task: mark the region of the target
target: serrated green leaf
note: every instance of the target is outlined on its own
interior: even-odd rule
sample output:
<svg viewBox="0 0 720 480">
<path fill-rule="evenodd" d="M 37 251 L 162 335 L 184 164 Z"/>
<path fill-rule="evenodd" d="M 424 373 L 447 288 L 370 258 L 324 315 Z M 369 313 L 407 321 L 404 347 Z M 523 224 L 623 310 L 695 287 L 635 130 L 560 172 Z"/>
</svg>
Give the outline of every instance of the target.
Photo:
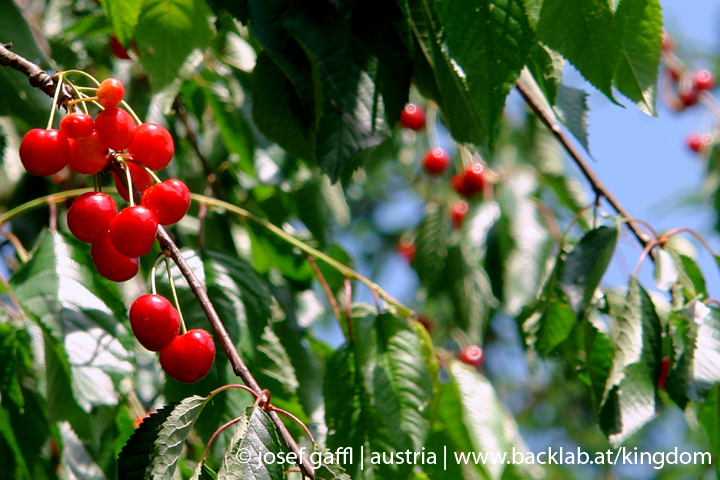
<svg viewBox="0 0 720 480">
<path fill-rule="evenodd" d="M 119 399 L 115 386 L 120 377 L 133 371 L 129 349 L 134 346 L 134 340 L 120 320 L 126 318 L 126 310 L 115 284 L 100 277 L 93 266 L 87 246 L 68 235 L 52 232 L 43 232 L 30 260 L 16 271 L 10 280 L 10 285 L 21 304 L 32 314 L 37 317 L 53 340 L 48 348 L 56 350 L 59 359 L 69 374 L 74 401 L 87 413 L 98 405 L 116 405 Z"/>
<path fill-rule="evenodd" d="M 710 451 L 712 458 L 716 458 L 720 453 L 720 386 L 715 386 L 709 393 L 705 401 L 699 406 L 698 413 L 698 419 L 700 424 L 707 433 L 710 443 Z M 720 464 L 715 463 L 715 468 L 716 472 L 720 472 Z"/>
<path fill-rule="evenodd" d="M 109 19 L 116 37 L 121 44 L 128 45 L 133 37 L 135 28 L 137 24 L 143 2 L 140 0 L 101 0 L 101 4 Z"/>
<path fill-rule="evenodd" d="M 678 334 L 682 340 L 682 344 L 678 346 L 679 351 L 673 368 L 668 375 L 666 383 L 667 390 L 672 399 L 684 410 L 689 400 L 698 403 L 702 402 L 707 394 L 720 380 L 720 312 L 716 309 L 708 307 L 700 301 L 694 299 L 683 312 L 674 313 L 671 317 L 674 327 L 678 329 Z"/>
<path fill-rule="evenodd" d="M 443 281 L 442 275 L 447 259 L 448 238 L 450 234 L 450 223 L 446 210 L 436 203 L 427 203 L 425 216 L 418 227 L 414 242 L 416 247 L 416 251 L 412 266 L 416 271 L 422 284 L 431 287 Z"/>
<path fill-rule="evenodd" d="M 654 264 L 654 268 L 653 277 L 656 285 L 659 290 L 667 291 L 678 281 L 678 271 L 673 260 L 671 255 L 663 249 L 658 250 Z"/>
<path fill-rule="evenodd" d="M 589 152 L 588 129 L 588 109 L 587 100 L 588 94 L 582 90 L 559 84 L 557 90 L 557 96 L 554 108 L 557 116 L 584 148 Z"/>
<path fill-rule="evenodd" d="M 238 424 L 225 457 L 217 475 L 218 480 L 254 479 L 259 480 L 280 480 L 284 478 L 283 471 L 283 464 L 276 461 L 265 461 L 265 455 L 270 454 L 276 455 L 283 449 L 271 420 L 259 407 L 251 406 L 246 409 L 245 414 Z"/>
<path fill-rule="evenodd" d="M 565 60 L 556 52 L 542 44 L 538 42 L 532 45 L 527 65 L 538 85 L 541 89 L 550 105 L 554 104 L 557 96 L 557 90 L 561 81 Z"/>
<path fill-rule="evenodd" d="M 587 359 L 585 363 L 584 371 L 580 375 L 581 379 L 586 374 L 586 382 L 590 388 L 593 410 L 599 419 L 600 409 L 603 401 L 606 383 L 611 371 L 615 354 L 614 350 L 614 346 L 611 340 L 603 329 L 604 325 L 598 311 L 591 311 L 588 316 L 588 320 L 585 324 L 585 349 L 587 353 Z"/>
<path fill-rule="evenodd" d="M 583 318 L 592 301 L 595 292 L 611 261 L 618 239 L 618 229 L 609 227 L 601 227 L 587 233 L 566 257 L 563 263 L 559 281 L 559 286 L 567 296 L 571 309 L 579 319 Z"/>
<path fill-rule="evenodd" d="M 613 101 L 612 80 L 621 57 L 621 45 L 616 37 L 613 22 L 613 13 L 605 0 L 544 0 L 536 30 L 538 37 L 542 42 L 560 53 L 574 65 L 586 79 Z"/>
<path fill-rule="evenodd" d="M 145 0 L 135 31 L 135 36 L 140 53 L 140 61 L 148 75 L 154 90 L 158 91 L 169 85 L 178 77 L 178 73 L 189 55 L 196 49 L 203 50 L 207 47 L 213 34 L 209 22 L 212 13 L 203 0 Z"/>
<path fill-rule="evenodd" d="M 443 53 L 447 56 L 467 89 L 468 99 L 479 115 L 481 122 L 490 135 L 491 143 L 505 104 L 505 98 L 514 85 L 529 56 L 533 37 L 523 3 L 515 0 L 497 0 L 478 3 L 472 0 L 456 0 L 451 2 L 439 0 L 434 0 L 434 8 L 442 28 Z"/>
<path fill-rule="evenodd" d="M 654 417 L 656 410 L 656 382 L 660 369 L 661 347 L 662 343 L 660 321 L 651 299 L 635 277 L 631 277 L 624 308 L 617 320 L 617 330 L 616 349 L 612 368 L 607 383 L 600 418 L 600 424 L 614 447 L 618 446 Z"/>
<path fill-rule="evenodd" d="M 568 304 L 559 299 L 554 300 L 550 300 L 540 319 L 540 327 L 537 334 L 537 340 L 535 344 L 537 351 L 542 355 L 547 356 L 559 345 L 568 338 L 577 322 L 577 318 Z"/>
<path fill-rule="evenodd" d="M 621 59 L 614 76 L 615 85 L 620 92 L 635 102 L 642 111 L 652 116 L 657 116 L 655 104 L 657 93 L 657 79 L 660 61 L 662 25 L 661 3 L 657 0 L 623 0 L 620 4 L 615 13 L 613 21 L 616 31 L 616 39 L 621 45 Z"/>
<path fill-rule="evenodd" d="M 264 135 L 277 143 L 291 155 L 314 162 L 316 156 L 315 149 L 314 111 L 306 107 L 291 82 L 280 68 L 271 60 L 270 55 L 266 50 L 259 55 L 252 77 L 253 105 L 252 113 L 254 122 Z"/>
<path fill-rule="evenodd" d="M 680 254 L 679 257 L 681 261 L 681 268 L 687 277 L 692 283 L 695 291 L 699 294 L 707 296 L 706 282 L 701 270 L 695 261 L 691 258 L 685 255 Z"/>
<path fill-rule="evenodd" d="M 318 480 L 351 480 L 350 476 L 346 473 L 342 466 L 336 464 L 328 463 L 324 463 L 315 469 L 315 478 Z"/>
<path fill-rule="evenodd" d="M 194 396 L 185 399 L 181 402 L 158 409 L 157 413 L 152 414 L 145 419 L 123 448 L 118 457 L 118 480 L 142 480 L 146 479 L 161 480 L 172 480 L 176 465 L 185 440 L 197 418 L 207 402 L 207 397 Z"/>
</svg>

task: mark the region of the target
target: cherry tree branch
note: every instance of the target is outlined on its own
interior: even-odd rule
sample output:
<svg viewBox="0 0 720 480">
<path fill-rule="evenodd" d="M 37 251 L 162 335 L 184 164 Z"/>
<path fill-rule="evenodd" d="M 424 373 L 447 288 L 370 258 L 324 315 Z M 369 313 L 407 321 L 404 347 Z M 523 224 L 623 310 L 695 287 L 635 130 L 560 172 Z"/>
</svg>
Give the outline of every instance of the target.
<svg viewBox="0 0 720 480">
<path fill-rule="evenodd" d="M 555 118 L 532 93 L 522 80 L 518 80 L 515 86 L 529 107 L 562 145 L 573 160 L 578 166 L 596 194 L 605 198 L 615 211 L 624 218 L 629 219 L 633 218 L 619 201 L 594 172 L 587 163 L 580 152 L 571 142 Z M 653 240 L 632 222 L 627 222 L 630 230 L 644 248 Z M 654 255 L 651 250 L 650 255 L 654 261 Z"/>
<path fill-rule="evenodd" d="M 176 245 L 164 227 L 158 226 L 157 238 L 162 249 L 167 252 L 179 269 L 202 308 L 215 333 L 216 337 L 223 347 L 228 357 L 234 372 L 247 386 L 259 395 L 262 390 L 242 359 L 208 296 L 205 288 L 194 273 L 184 258 Z M 55 94 L 56 84 L 53 77 L 36 65 L 24 58 L 10 51 L 6 45 L 0 44 L 0 66 L 7 66 L 16 70 L 27 76 L 31 85 L 41 90 L 51 97 Z M 300 459 L 298 466 L 305 476 L 314 478 L 314 469 L 311 464 L 301 452 L 296 442 L 276 412 L 268 408 L 266 412 L 286 447 Z M 111 159 L 109 167 L 127 187 L 126 176 L 124 172 L 125 166 L 119 162 Z M 64 105 L 73 98 L 72 91 L 63 89 L 60 104 Z M 141 201 L 141 196 L 138 190 L 133 188 L 133 196 L 138 205 Z"/>
</svg>

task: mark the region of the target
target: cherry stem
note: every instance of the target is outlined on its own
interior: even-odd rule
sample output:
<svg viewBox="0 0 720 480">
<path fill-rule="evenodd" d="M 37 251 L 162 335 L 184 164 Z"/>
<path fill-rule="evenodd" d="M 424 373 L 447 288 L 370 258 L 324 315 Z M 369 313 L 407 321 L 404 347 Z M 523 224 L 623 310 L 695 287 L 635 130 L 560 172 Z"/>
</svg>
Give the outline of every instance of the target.
<svg viewBox="0 0 720 480">
<path fill-rule="evenodd" d="M 315 450 L 317 450 L 318 446 L 313 436 L 306 425 L 298 418 L 289 412 L 274 406 L 270 405 L 269 404 L 269 408 L 274 411 L 282 414 L 286 416 L 292 420 L 302 428 L 312 443 Z"/>
<path fill-rule="evenodd" d="M 652 240 L 646 244 L 644 248 L 642 253 L 639 258 L 634 272 L 632 277 L 637 277 L 639 273 L 641 267 L 644 261 L 654 247 L 661 245 L 662 242 L 659 240 Z"/>
<path fill-rule="evenodd" d="M 208 454 L 211 447 L 218 435 L 231 426 L 237 423 L 243 419 L 245 416 L 244 414 L 229 421 L 218 428 L 209 439 L 199 463 L 201 465 L 205 463 Z"/>
<path fill-rule="evenodd" d="M 711 255 L 718 258 L 718 255 L 712 248 L 709 244 L 702 236 L 692 229 L 687 227 L 681 227 L 679 228 L 673 229 L 661 235 L 660 239 L 661 238 L 664 242 L 671 237 L 680 233 L 684 232 L 689 233 L 694 236 L 697 240 L 701 242 Z"/>
<path fill-rule="evenodd" d="M 314 259 L 309 255 L 306 254 L 306 259 L 310 264 L 320 284 L 323 289 L 332 310 L 339 323 L 341 320 L 341 315 L 339 307 L 330 287 Z"/>
<path fill-rule="evenodd" d="M 181 328 L 182 334 L 188 333 L 187 331 L 179 301 L 175 285 L 174 279 L 171 272 L 170 259 L 168 256 L 165 256 L 166 269 L 175 305 L 179 315 L 181 323 Z"/>
<path fill-rule="evenodd" d="M 135 121 L 137 125 L 141 125 L 143 122 L 135 112 L 129 105 L 125 100 L 121 100 L 121 104 L 128 112 L 131 115 Z"/>
<path fill-rule="evenodd" d="M 29 257 L 27 251 L 22 244 L 18 237 L 11 232 L 4 229 L 0 229 L 0 235 L 4 236 L 14 247 L 19 258 L 22 263 L 26 263 Z"/>
<path fill-rule="evenodd" d="M 80 75 L 85 77 L 89 79 L 98 86 L 100 85 L 100 82 L 94 77 L 86 72 L 79 70 L 68 70 L 61 73 L 66 76 L 71 75 Z M 96 87 L 95 90 L 97 89 Z"/>
<path fill-rule="evenodd" d="M 86 97 L 73 82 L 66 82 L 66 84 L 70 86 L 70 87 L 78 98 L 81 98 Z M 82 103 L 83 110 L 86 115 L 89 115 L 89 111 L 86 103 Z M 71 102 L 68 102 L 67 106 L 69 106 Z"/>
<path fill-rule="evenodd" d="M 94 191 L 97 192 L 102 192 L 102 185 L 99 171 L 93 175 L 94 187 Z"/>
<path fill-rule="evenodd" d="M 350 342 L 354 342 L 354 334 L 352 320 L 351 310 L 352 290 L 352 286 L 351 282 L 349 278 L 345 278 L 344 286 L 345 288 L 345 311 L 348 333 L 348 337 Z"/>
<path fill-rule="evenodd" d="M 153 179 L 156 183 L 161 183 L 161 182 L 160 178 L 156 175 L 154 171 L 143 165 L 138 162 L 131 160 L 132 162 L 133 163 L 143 168 Z"/>
<path fill-rule="evenodd" d="M 84 102 L 96 102 L 98 99 L 97 95 L 92 97 L 86 96 L 81 96 L 83 97 L 72 100 L 67 103 L 68 107 L 77 104 L 84 104 Z"/>
<path fill-rule="evenodd" d="M 430 102 L 428 105 L 426 118 L 427 120 L 427 128 L 430 146 L 431 151 L 432 150 L 439 147 L 439 138 L 437 130 L 437 118 L 438 108 L 434 102 Z"/>
<path fill-rule="evenodd" d="M 59 73 L 56 75 L 57 79 L 57 83 L 53 99 L 52 107 L 51 112 L 48 123 L 47 130 L 52 129 L 54 121 L 56 111 L 59 107 L 58 103 L 60 92 L 62 91 L 63 77 L 63 73 Z"/>
<path fill-rule="evenodd" d="M 133 187 L 131 173 L 129 167 L 125 161 L 121 156 L 117 158 L 124 167 L 127 183 L 128 198 L 130 207 L 134 207 L 135 205 L 133 191 Z"/>
<path fill-rule="evenodd" d="M 164 253 L 165 252 L 160 252 L 157 257 L 153 265 L 151 272 L 151 291 L 153 295 L 157 295 L 156 280 L 157 271 L 157 267 L 160 261 L 163 257 L 167 258 Z"/>
</svg>

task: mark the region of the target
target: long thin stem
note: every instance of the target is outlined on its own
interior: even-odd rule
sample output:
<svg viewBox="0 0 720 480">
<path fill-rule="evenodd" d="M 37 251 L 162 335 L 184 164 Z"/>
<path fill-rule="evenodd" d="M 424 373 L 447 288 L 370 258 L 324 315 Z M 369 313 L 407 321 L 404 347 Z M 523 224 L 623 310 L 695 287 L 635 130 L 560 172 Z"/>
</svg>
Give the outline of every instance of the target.
<svg viewBox="0 0 720 480">
<path fill-rule="evenodd" d="M 306 254 L 306 257 L 312 268 L 316 276 L 326 295 L 328 301 L 334 314 L 338 321 L 338 322 L 342 323 L 342 320 L 339 307 L 337 301 L 334 296 L 332 291 L 324 276 L 320 270 L 312 256 Z"/>
<path fill-rule="evenodd" d="M 571 142 L 560 126 L 556 119 L 546 110 L 538 99 L 536 99 L 528 87 L 521 80 L 516 83 L 516 87 L 523 98 L 530 108 L 563 146 L 573 160 L 578 166 L 596 194 L 603 196 L 619 215 L 625 218 L 633 218 L 623 206 L 589 166 L 579 151 Z M 628 223 L 628 227 L 644 248 L 652 240 L 641 230 L 633 223 Z M 651 249 L 649 253 L 651 258 L 654 260 L 654 255 Z"/>
<path fill-rule="evenodd" d="M 187 333 L 187 329 L 185 324 L 176 289 L 174 279 L 172 275 L 170 263 L 168 257 L 165 257 L 165 261 L 167 274 L 175 305 L 177 311 L 180 319 L 181 326 L 181 330 L 182 334 Z"/>
</svg>

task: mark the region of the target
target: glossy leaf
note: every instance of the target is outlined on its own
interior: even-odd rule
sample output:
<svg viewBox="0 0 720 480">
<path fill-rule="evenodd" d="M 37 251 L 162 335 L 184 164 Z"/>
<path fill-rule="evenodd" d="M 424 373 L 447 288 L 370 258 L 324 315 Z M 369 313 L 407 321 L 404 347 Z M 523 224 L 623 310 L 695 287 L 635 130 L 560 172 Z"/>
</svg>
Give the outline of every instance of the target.
<svg viewBox="0 0 720 480">
<path fill-rule="evenodd" d="M 562 122 L 588 152 L 590 151 L 589 147 L 588 130 L 588 110 L 587 99 L 588 95 L 585 91 L 560 84 L 558 84 L 557 95 L 555 106 L 555 111 Z"/>
<path fill-rule="evenodd" d="M 432 286 L 442 281 L 442 275 L 448 255 L 448 239 L 450 232 L 450 224 L 446 209 L 435 203 L 429 203 L 426 207 L 425 217 L 418 227 L 414 242 L 416 249 L 413 265 L 422 283 L 427 286 Z"/>
</svg>

